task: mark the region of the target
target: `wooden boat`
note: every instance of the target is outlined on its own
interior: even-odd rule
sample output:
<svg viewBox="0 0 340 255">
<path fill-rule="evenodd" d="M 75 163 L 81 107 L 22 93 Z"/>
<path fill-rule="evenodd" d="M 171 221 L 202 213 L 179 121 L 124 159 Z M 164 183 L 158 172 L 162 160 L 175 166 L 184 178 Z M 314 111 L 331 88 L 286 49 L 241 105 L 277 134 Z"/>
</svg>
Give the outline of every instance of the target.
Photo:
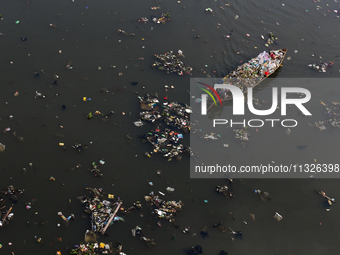
<svg viewBox="0 0 340 255">
<path fill-rule="evenodd" d="M 234 85 L 238 87 L 245 93 L 248 87 L 255 87 L 268 77 L 274 73 L 282 64 L 288 49 L 283 48 L 285 49 L 273 50 L 269 52 L 264 52 L 260 54 L 246 63 L 240 66 L 235 70 L 223 78 L 220 82 L 221 83 Z M 225 90 L 221 89 L 216 90 L 220 97 L 222 102 L 228 101 L 232 99 L 232 95 Z M 208 109 L 208 111 L 216 104 L 212 103 Z"/>
</svg>

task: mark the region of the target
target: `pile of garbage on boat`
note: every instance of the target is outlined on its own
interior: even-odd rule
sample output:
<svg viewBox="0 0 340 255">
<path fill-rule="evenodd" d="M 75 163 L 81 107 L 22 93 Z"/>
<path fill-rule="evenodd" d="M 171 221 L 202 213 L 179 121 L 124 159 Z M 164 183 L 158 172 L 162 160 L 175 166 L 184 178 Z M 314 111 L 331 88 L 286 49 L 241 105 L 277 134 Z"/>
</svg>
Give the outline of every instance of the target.
<svg viewBox="0 0 340 255">
<path fill-rule="evenodd" d="M 238 86 L 245 93 L 248 87 L 254 87 L 258 84 L 264 79 L 276 71 L 277 68 L 279 68 L 285 56 L 287 49 L 280 49 L 278 50 L 273 50 L 268 52 L 264 51 L 257 56 L 258 57 L 253 58 L 246 63 L 240 66 L 235 70 L 230 73 L 224 78 L 222 79 L 223 83 L 228 84 L 232 84 Z M 230 97 L 232 95 L 227 95 L 226 91 L 222 89 L 218 89 L 219 94 L 222 93 L 223 99 Z"/>
</svg>

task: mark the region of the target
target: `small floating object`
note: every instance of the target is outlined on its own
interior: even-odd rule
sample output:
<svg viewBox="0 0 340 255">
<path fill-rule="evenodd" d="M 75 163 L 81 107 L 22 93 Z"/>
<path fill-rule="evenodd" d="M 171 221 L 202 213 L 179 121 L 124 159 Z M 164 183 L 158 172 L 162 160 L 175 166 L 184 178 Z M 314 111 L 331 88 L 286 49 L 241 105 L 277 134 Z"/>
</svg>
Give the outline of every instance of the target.
<svg viewBox="0 0 340 255">
<path fill-rule="evenodd" d="M 274 216 L 274 217 L 277 221 L 281 221 L 283 218 L 283 216 L 276 212 Z"/>
<path fill-rule="evenodd" d="M 166 190 L 167 192 L 171 193 L 176 189 L 169 187 L 167 187 Z"/>
</svg>

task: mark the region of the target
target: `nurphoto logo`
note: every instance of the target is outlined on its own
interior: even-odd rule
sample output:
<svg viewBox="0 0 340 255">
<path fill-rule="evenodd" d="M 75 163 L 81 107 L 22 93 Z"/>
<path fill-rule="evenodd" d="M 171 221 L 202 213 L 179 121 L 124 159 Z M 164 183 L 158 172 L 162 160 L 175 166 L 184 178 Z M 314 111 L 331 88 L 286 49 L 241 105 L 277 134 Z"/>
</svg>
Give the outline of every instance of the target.
<svg viewBox="0 0 340 255">
<path fill-rule="evenodd" d="M 245 111 L 244 107 L 245 99 L 243 91 L 237 86 L 230 84 L 215 84 L 214 87 L 204 83 L 198 82 L 207 88 L 198 88 L 207 93 L 201 95 L 201 115 L 207 115 L 208 94 L 215 105 L 217 105 L 215 97 L 216 97 L 222 107 L 221 93 L 219 94 L 217 90 L 222 91 L 222 94 L 229 93 L 232 95 L 233 103 L 233 115 L 244 115 Z M 304 88 L 296 87 L 282 87 L 280 92 L 281 94 L 281 103 L 280 107 L 281 111 L 281 116 L 285 116 L 286 114 L 287 105 L 294 105 L 306 116 L 310 116 L 312 115 L 303 104 L 307 103 L 311 99 L 311 95 L 310 91 Z M 255 109 L 253 102 L 253 87 L 247 87 L 247 105 L 250 112 L 255 115 L 260 116 L 267 116 L 273 114 L 277 110 L 278 104 L 278 87 L 272 87 L 272 104 L 270 108 L 265 110 L 261 110 Z M 281 125 L 285 127 L 294 127 L 297 125 L 297 121 L 293 119 L 286 119 L 282 120 L 278 119 L 267 119 L 263 120 L 259 119 L 252 119 L 248 121 L 248 126 L 253 127 L 261 127 L 264 125 L 264 121 L 270 121 L 274 127 L 274 121 L 281 121 Z M 246 119 L 242 122 L 233 122 L 233 120 L 219 119 L 213 119 L 213 128 L 218 124 L 226 124 L 230 122 L 232 128 L 232 124 L 241 124 L 246 125 Z M 306 96 L 302 98 L 287 98 L 287 93 L 303 94 Z M 295 123 L 292 125 L 285 124 L 287 121 Z M 258 125 L 251 124 L 255 122 L 261 123 Z"/>
</svg>

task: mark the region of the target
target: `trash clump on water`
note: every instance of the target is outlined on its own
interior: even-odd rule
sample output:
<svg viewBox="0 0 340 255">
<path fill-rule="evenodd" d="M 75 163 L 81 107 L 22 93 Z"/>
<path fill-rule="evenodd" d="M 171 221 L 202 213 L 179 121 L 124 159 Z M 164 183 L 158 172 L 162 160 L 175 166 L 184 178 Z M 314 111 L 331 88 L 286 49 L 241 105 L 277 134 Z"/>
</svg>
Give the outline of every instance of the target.
<svg viewBox="0 0 340 255">
<path fill-rule="evenodd" d="M 278 38 L 271 32 L 269 32 L 268 35 L 269 38 L 267 40 L 265 46 L 268 47 L 270 46 L 268 45 L 275 44 L 277 45 L 278 43 Z M 262 39 L 264 39 L 264 36 L 261 36 Z"/>
<path fill-rule="evenodd" d="M 160 17 L 158 18 L 154 15 L 151 16 L 151 18 L 154 23 L 161 24 L 165 24 L 165 22 L 167 22 L 171 20 L 170 18 L 170 14 L 168 13 L 162 13 Z"/>
<path fill-rule="evenodd" d="M 85 150 L 86 148 L 87 150 L 87 145 L 86 144 L 76 143 L 71 147 L 74 149 L 78 151 L 79 152 L 81 152 Z"/>
<path fill-rule="evenodd" d="M 144 135 L 139 136 L 153 145 L 153 151 L 149 152 L 145 152 L 145 155 L 149 157 L 154 153 L 158 153 L 159 152 L 170 161 L 174 158 L 180 161 L 181 157 L 180 155 L 184 152 L 190 152 L 190 148 L 183 143 L 184 136 L 181 132 L 190 133 L 190 125 L 189 116 L 192 111 L 190 106 L 173 101 L 173 102 L 167 101 L 161 104 L 157 94 L 147 94 L 143 97 L 139 96 L 140 103 L 142 111 L 139 113 L 140 120 L 135 122 L 136 127 L 142 120 L 148 122 L 158 125 L 156 129 L 152 129 L 151 131 Z M 163 130 L 159 129 L 162 125 L 161 120 L 169 127 Z M 182 132 L 178 131 L 182 129 Z"/>
<path fill-rule="evenodd" d="M 193 68 L 184 64 L 183 62 L 179 60 L 179 56 L 183 55 L 181 54 L 180 53 L 177 57 L 173 52 L 174 51 L 170 51 L 163 54 L 154 54 L 156 60 L 152 66 L 154 67 L 158 67 L 159 70 L 165 70 L 167 74 L 172 73 L 176 73 L 179 75 L 183 75 L 187 74 L 191 75 L 191 70 L 192 72 Z"/>
<path fill-rule="evenodd" d="M 89 170 L 93 173 L 95 177 L 102 177 L 104 176 L 101 172 L 98 167 L 98 165 L 104 165 L 105 163 L 106 162 L 102 159 L 97 162 L 92 162 L 92 167 L 91 169 L 87 169 Z"/>
<path fill-rule="evenodd" d="M 25 190 L 16 189 L 13 185 L 9 185 L 3 190 L 1 192 L 9 197 L 11 201 L 10 200 L 11 205 L 9 208 L 7 207 L 5 198 L 1 196 L 0 197 L 0 207 L 1 205 L 0 212 L 0 227 L 2 227 L 6 225 L 9 225 L 9 222 L 13 219 L 14 213 L 12 212 L 14 204 L 18 202 L 18 195 L 22 194 L 24 191 Z"/>
<path fill-rule="evenodd" d="M 152 191 L 148 195 L 144 197 L 145 199 L 149 204 L 152 209 L 152 215 L 157 219 L 163 219 L 168 221 L 172 223 L 176 223 L 174 217 L 177 213 L 178 212 L 182 210 L 183 204 L 181 201 L 170 201 L 161 199 L 161 198 Z"/>
<path fill-rule="evenodd" d="M 326 111 L 325 116 L 326 114 L 327 118 L 326 122 L 332 126 L 335 127 L 340 128 L 340 103 L 336 102 L 332 102 L 330 105 L 326 105 Z"/>
<path fill-rule="evenodd" d="M 321 72 L 327 72 L 326 69 L 327 68 L 331 67 L 333 66 L 333 62 L 329 61 L 330 62 L 321 62 L 317 64 L 316 63 L 308 64 L 307 66 L 313 69 L 314 70 Z"/>
<path fill-rule="evenodd" d="M 144 96 L 143 97 L 139 96 L 138 97 L 140 101 L 140 105 L 142 110 L 151 111 L 159 111 L 160 107 L 158 106 L 160 106 L 159 102 L 158 95 L 157 93 L 153 94 L 150 94 L 152 95 L 147 94 Z"/>
<path fill-rule="evenodd" d="M 166 102 L 164 103 L 163 104 L 163 111 L 162 115 L 164 116 L 164 121 L 166 125 L 174 128 L 180 129 L 184 132 L 187 133 L 190 131 L 190 127 L 189 114 L 192 113 L 191 107 L 185 104 L 183 104 L 176 102 Z"/>
<path fill-rule="evenodd" d="M 326 104 L 322 101 L 319 103 L 326 107 L 325 108 L 326 112 L 325 113 L 327 119 L 322 121 L 321 120 L 314 123 L 317 128 L 321 131 L 325 130 L 326 128 L 325 124 L 329 124 L 334 127 L 336 128 L 340 128 L 340 103 L 336 102 L 331 102 L 331 104 Z M 311 124 L 310 124 L 310 126 L 315 126 Z"/>
<path fill-rule="evenodd" d="M 219 134 L 211 133 L 210 134 L 206 134 L 201 137 L 202 139 L 207 140 L 217 140 L 221 137 L 220 136 Z"/>
<path fill-rule="evenodd" d="M 148 122 L 152 122 L 152 123 L 162 118 L 162 115 L 157 111 L 144 111 L 139 113 L 141 114 L 139 115 L 140 119 Z"/>
<path fill-rule="evenodd" d="M 94 243 L 88 243 L 76 245 L 74 247 L 71 251 L 70 254 L 81 255 L 88 255 L 107 254 L 112 253 L 112 248 L 110 244 L 106 244 L 102 242 L 98 243 L 98 242 Z M 120 254 L 124 254 L 122 253 L 117 253 Z"/>
<path fill-rule="evenodd" d="M 216 192 L 218 192 L 220 194 L 226 194 L 229 188 L 227 185 L 221 186 L 217 185 L 219 186 L 216 186 Z"/>
<path fill-rule="evenodd" d="M 163 132 L 159 128 L 152 130 L 145 135 L 139 136 L 144 139 L 153 145 L 153 151 L 149 153 L 149 152 L 144 153 L 146 156 L 151 157 L 151 154 L 160 152 L 165 157 L 170 161 L 174 158 L 180 160 L 181 158 L 181 154 L 185 152 L 189 152 L 190 151 L 189 147 L 181 143 L 180 141 L 183 137 L 183 135 L 174 131 L 167 129 Z"/>
<path fill-rule="evenodd" d="M 109 200 L 104 199 L 104 194 L 101 189 L 91 188 L 87 188 L 88 191 L 90 191 L 92 196 L 82 196 L 78 198 L 85 208 L 84 211 L 87 214 L 91 215 L 91 230 L 92 232 L 104 234 L 109 226 L 115 221 L 123 221 L 123 218 L 116 216 L 122 204 L 119 198 L 116 200 L 114 200 L 114 196 L 109 194 L 108 197 Z"/>
<path fill-rule="evenodd" d="M 234 129 L 233 131 L 235 134 L 235 138 L 240 139 L 242 141 L 249 141 L 249 138 L 250 134 L 248 130 L 247 132 L 247 127 L 246 127 L 242 129 Z"/>
</svg>

